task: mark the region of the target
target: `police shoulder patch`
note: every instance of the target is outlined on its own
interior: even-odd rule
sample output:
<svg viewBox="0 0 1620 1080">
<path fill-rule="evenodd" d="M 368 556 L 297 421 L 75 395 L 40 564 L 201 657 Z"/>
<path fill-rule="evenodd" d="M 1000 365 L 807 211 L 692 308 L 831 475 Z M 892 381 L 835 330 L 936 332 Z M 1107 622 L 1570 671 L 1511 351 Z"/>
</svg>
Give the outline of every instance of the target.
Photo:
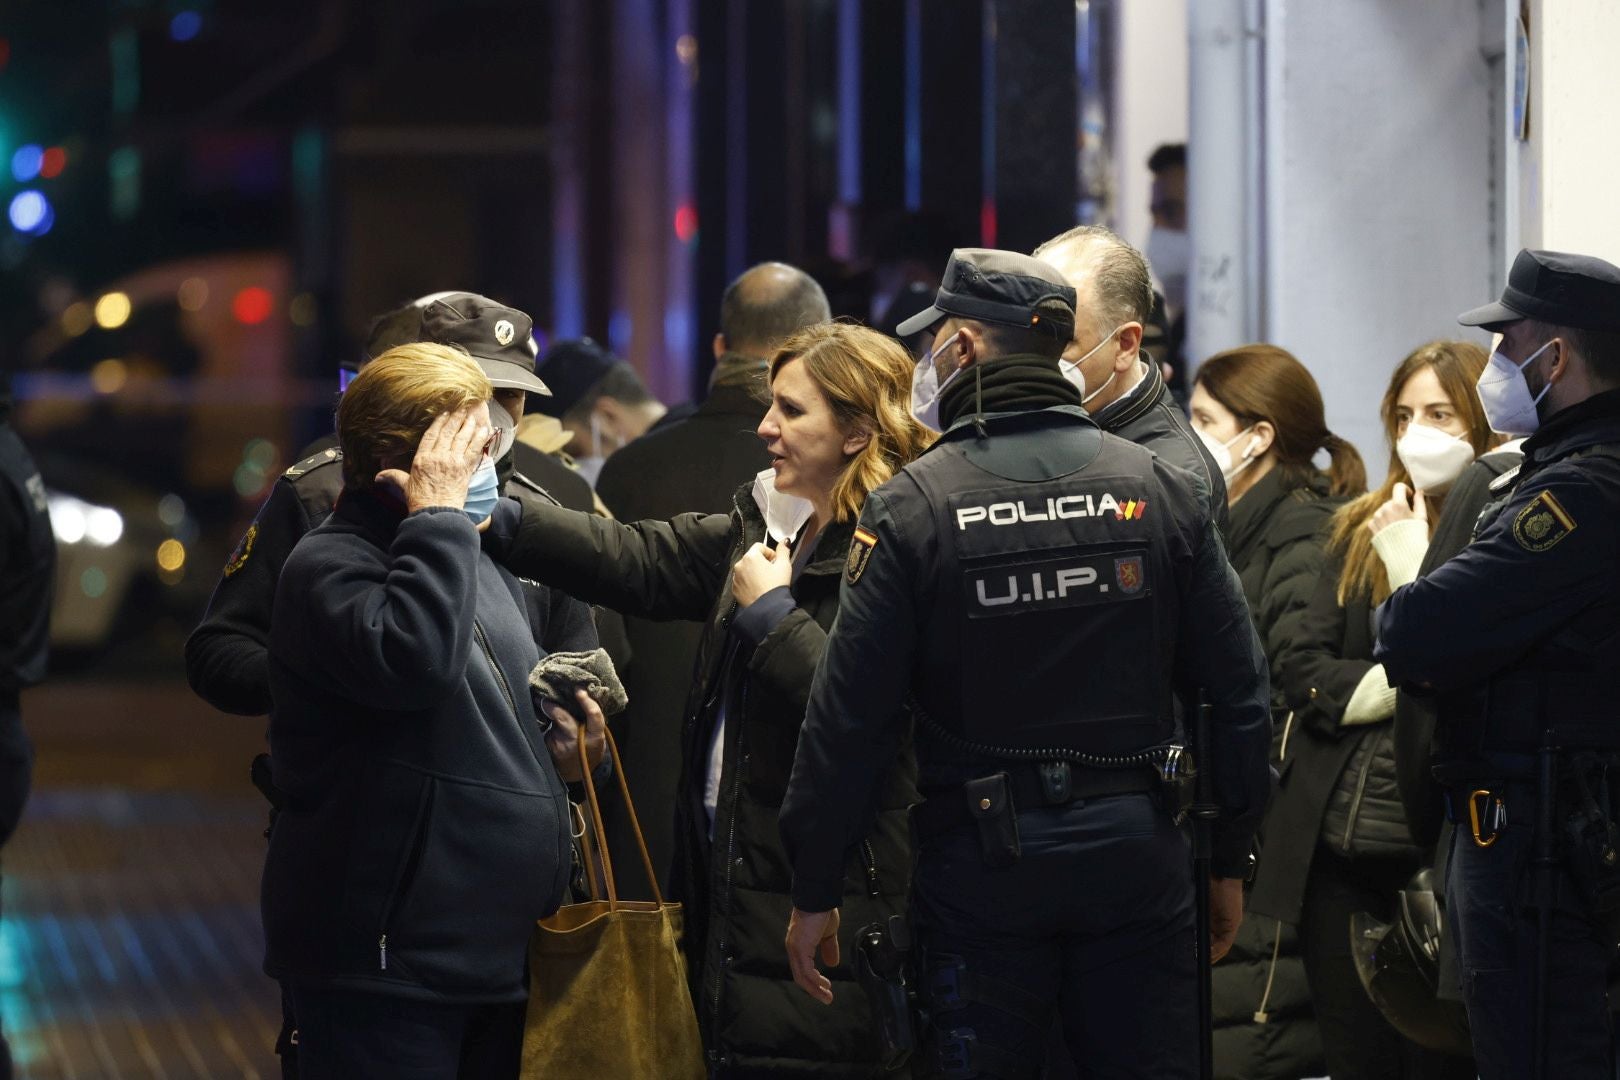
<svg viewBox="0 0 1620 1080">
<path fill-rule="evenodd" d="M 1533 552 L 1545 551 L 1557 544 L 1576 528 L 1576 522 L 1549 490 L 1543 490 L 1518 512 L 1512 527 L 1513 537 L 1523 549 Z"/>
<path fill-rule="evenodd" d="M 259 525 L 255 522 L 249 526 L 224 569 L 224 576 L 229 577 L 241 569 L 250 556 L 259 531 Z"/>
<path fill-rule="evenodd" d="M 846 580 L 851 585 L 856 584 L 862 575 L 879 540 L 876 534 L 862 527 L 857 527 L 853 536 L 846 566 Z"/>
<path fill-rule="evenodd" d="M 332 447 L 312 455 L 296 463 L 285 470 L 283 475 L 291 481 L 319 467 L 340 460 L 342 455 L 340 448 Z"/>
</svg>

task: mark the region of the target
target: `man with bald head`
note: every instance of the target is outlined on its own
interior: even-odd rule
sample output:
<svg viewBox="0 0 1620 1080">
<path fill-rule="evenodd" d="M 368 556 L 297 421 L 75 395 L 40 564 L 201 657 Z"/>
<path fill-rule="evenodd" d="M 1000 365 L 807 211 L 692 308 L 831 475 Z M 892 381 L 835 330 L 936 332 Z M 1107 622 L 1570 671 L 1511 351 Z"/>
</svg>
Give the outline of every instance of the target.
<svg viewBox="0 0 1620 1080">
<path fill-rule="evenodd" d="M 1158 364 L 1141 352 L 1143 329 L 1153 309 L 1154 297 L 1148 266 L 1141 253 L 1105 227 L 1081 225 L 1046 241 L 1033 254 L 1059 269 L 1078 292 L 1074 339 L 1063 353 L 1061 365 L 1066 376 L 1079 388 L 1085 408 L 1102 429 L 1145 447 L 1194 475 L 1199 496 L 1207 501 L 1212 516 L 1224 532 L 1227 516 L 1225 483 L 1220 470 L 1191 427 L 1169 392 Z"/>
<path fill-rule="evenodd" d="M 746 270 L 725 289 L 720 309 L 719 330 L 711 342 L 716 363 L 705 399 L 686 417 L 660 425 L 611 455 L 602 468 L 596 492 L 619 520 L 666 519 L 682 512 L 727 513 L 737 488 L 770 465 L 755 429 L 765 413 L 765 374 L 769 358 L 781 341 L 806 326 L 829 321 L 832 315 L 823 289 L 804 271 L 780 262 L 765 262 Z M 681 717 L 701 630 L 698 624 L 625 618 L 632 660 L 622 675 L 631 703 L 616 723 L 615 735 L 642 810 L 641 819 L 656 870 L 664 876 L 672 853 L 673 809 L 681 765 L 680 740 Z M 634 842 L 620 813 L 607 823 L 611 848 L 633 850 Z M 640 874 L 633 861 L 624 873 Z"/>
</svg>

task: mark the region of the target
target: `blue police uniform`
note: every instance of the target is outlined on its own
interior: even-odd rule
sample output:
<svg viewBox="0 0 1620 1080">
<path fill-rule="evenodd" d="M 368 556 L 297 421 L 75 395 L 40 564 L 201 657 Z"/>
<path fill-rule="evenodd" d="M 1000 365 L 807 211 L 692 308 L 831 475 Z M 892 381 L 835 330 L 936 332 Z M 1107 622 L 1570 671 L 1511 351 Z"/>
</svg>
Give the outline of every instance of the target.
<svg viewBox="0 0 1620 1080">
<path fill-rule="evenodd" d="M 1447 787 L 1454 833 L 1445 891 L 1481 1077 L 1612 1077 L 1607 976 L 1615 953 L 1614 914 L 1602 890 L 1620 890 L 1620 883 L 1580 873 L 1582 852 L 1571 827 L 1615 820 L 1607 780 L 1620 760 L 1620 559 L 1620 390 L 1596 394 L 1553 415 L 1525 442 L 1523 464 L 1491 485 L 1498 498 L 1481 512 L 1472 543 L 1451 560 L 1391 596 L 1380 611 L 1377 656 L 1392 682 L 1418 692 L 1480 690 L 1478 714 L 1448 720 L 1437 733 L 1435 776 Z M 1594 259 L 1524 251 L 1516 262 L 1503 302 L 1463 317 L 1465 324 L 1495 326 L 1531 316 L 1557 327 L 1593 325 L 1580 302 L 1595 276 L 1620 295 L 1620 270 Z M 1547 734 L 1559 749 L 1553 819 L 1558 863 L 1543 874 L 1537 872 L 1538 753 Z M 1550 910 L 1544 1073 L 1536 1073 L 1532 989 L 1537 983 L 1540 912 Z"/>
<path fill-rule="evenodd" d="M 1215 874 L 1240 877 L 1268 791 L 1269 699 L 1266 665 L 1218 532 L 1189 475 L 1142 448 L 1098 430 L 1051 358 L 1013 356 L 978 361 L 941 399 L 947 431 L 929 451 L 868 497 L 852 547 L 838 616 L 814 684 L 780 823 L 794 870 L 794 906 L 809 913 L 837 906 L 848 850 L 865 834 L 881 777 L 900 751 L 907 712 L 915 721 L 921 804 L 913 810 L 919 846 L 912 901 L 926 1024 L 918 1076 L 1038 1076 L 1055 1008 L 1061 1010 L 1071 1051 L 1095 1076 L 1190 1077 L 1197 1074 L 1193 888 L 1187 839 L 1155 798 L 1152 769 L 1088 768 L 1074 754 L 1121 758 L 1175 738 L 1172 687 L 1203 686 L 1214 703 L 1210 767 L 1224 817 L 1216 837 Z"/>
</svg>

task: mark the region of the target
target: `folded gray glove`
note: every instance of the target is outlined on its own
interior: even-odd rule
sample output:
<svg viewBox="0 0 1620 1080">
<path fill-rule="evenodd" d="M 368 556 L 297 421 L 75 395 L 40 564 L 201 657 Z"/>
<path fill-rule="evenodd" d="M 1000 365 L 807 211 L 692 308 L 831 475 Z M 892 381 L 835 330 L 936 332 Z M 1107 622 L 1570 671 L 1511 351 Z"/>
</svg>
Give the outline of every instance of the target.
<svg viewBox="0 0 1620 1080">
<path fill-rule="evenodd" d="M 595 700 L 605 716 L 611 717 L 623 711 L 628 702 L 627 694 L 606 651 L 600 648 L 587 652 L 560 652 L 547 655 L 531 671 L 528 680 L 538 713 L 545 717 L 539 706 L 540 699 L 549 699 L 566 708 L 582 725 L 586 719 L 579 714 L 575 692 L 583 689 Z"/>
</svg>

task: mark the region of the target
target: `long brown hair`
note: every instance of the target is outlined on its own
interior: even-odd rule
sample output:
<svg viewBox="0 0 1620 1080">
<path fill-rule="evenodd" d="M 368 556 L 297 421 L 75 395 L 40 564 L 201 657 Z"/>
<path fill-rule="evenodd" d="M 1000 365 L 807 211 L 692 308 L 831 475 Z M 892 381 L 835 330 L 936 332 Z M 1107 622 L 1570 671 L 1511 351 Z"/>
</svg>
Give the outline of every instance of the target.
<svg viewBox="0 0 1620 1080">
<path fill-rule="evenodd" d="M 1372 545 L 1371 531 L 1365 527 L 1379 507 L 1390 498 L 1397 482 L 1412 486 L 1411 478 L 1395 450 L 1399 420 L 1397 413 L 1398 398 L 1408 381 L 1424 367 L 1431 367 L 1448 398 L 1467 425 L 1466 437 L 1478 456 L 1502 441 L 1491 430 L 1474 385 L 1489 359 L 1483 349 L 1469 341 L 1437 340 L 1420 345 L 1396 367 L 1381 402 L 1380 411 L 1390 458 L 1386 478 L 1381 487 L 1341 507 L 1335 516 L 1327 550 L 1343 560 L 1336 596 L 1342 607 L 1353 597 L 1366 596 L 1374 606 L 1390 595 L 1387 571 Z M 1430 522 L 1437 520 L 1444 498 L 1430 498 L 1426 507 Z"/>
<path fill-rule="evenodd" d="M 1203 362 L 1198 368 L 1195 382 L 1230 412 L 1245 429 L 1265 419 L 1276 431 L 1271 449 L 1284 486 L 1290 490 L 1305 485 L 1316 471 L 1311 459 L 1320 448 L 1330 455 L 1328 474 L 1331 493 L 1339 497 L 1363 494 L 1366 489 L 1366 473 L 1361 457 L 1350 443 L 1332 434 L 1326 426 L 1323 402 L 1317 383 L 1302 363 L 1289 352 L 1271 344 L 1255 343 L 1218 353 Z"/>
<path fill-rule="evenodd" d="M 916 420 L 910 411 L 911 383 L 916 361 L 896 340 L 880 332 L 854 324 L 833 322 L 811 326 L 784 340 L 768 364 L 772 382 L 784 365 L 797 359 L 826 399 L 842 432 L 862 431 L 870 435 L 867 445 L 847 462 L 833 488 L 831 500 L 834 519 L 842 523 L 858 517 L 866 497 L 929 446 L 935 434 Z"/>
</svg>

